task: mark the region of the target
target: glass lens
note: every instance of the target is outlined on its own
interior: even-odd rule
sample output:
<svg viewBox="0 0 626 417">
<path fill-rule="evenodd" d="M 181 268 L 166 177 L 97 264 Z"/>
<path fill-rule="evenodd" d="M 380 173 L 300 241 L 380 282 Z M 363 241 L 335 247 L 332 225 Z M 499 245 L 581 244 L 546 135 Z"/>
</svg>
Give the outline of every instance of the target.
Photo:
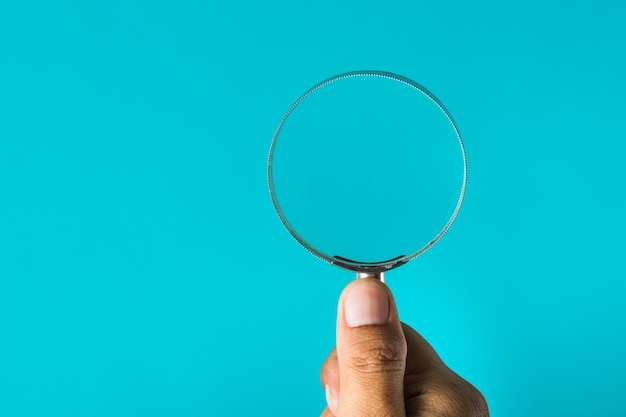
<svg viewBox="0 0 626 417">
<path fill-rule="evenodd" d="M 457 209 L 464 185 L 464 154 L 454 126 L 444 111 L 427 95 L 413 87 L 397 80 L 371 74 L 338 79 L 314 90 L 293 107 L 275 136 L 270 163 L 270 178 L 278 208 L 296 238 L 326 259 L 347 259 L 356 264 L 384 263 L 391 259 L 410 256 L 429 246 L 447 226 Z"/>
</svg>

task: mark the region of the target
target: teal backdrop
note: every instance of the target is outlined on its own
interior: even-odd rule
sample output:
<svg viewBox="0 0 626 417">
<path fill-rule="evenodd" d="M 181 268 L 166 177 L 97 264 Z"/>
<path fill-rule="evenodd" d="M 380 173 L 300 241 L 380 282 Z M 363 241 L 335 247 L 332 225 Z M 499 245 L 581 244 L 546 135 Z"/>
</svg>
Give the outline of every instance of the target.
<svg viewBox="0 0 626 417">
<path fill-rule="evenodd" d="M 431 252 L 387 276 L 403 319 L 421 332 L 454 370 L 473 383 L 487 398 L 493 416 L 625 416 L 626 335 L 625 190 L 626 112 L 626 7 L 621 1 L 376 1 L 314 2 L 118 1 L 60 1 L 3 2 L 0 6 L 0 416 L 316 416 L 323 410 L 324 396 L 318 380 L 319 367 L 333 344 L 337 296 L 353 276 L 323 263 L 304 251 L 284 230 L 272 208 L 266 182 L 266 160 L 272 135 L 284 112 L 299 95 L 323 78 L 354 69 L 380 69 L 410 77 L 434 92 L 452 112 L 464 137 L 469 165 L 467 197 L 453 228 Z"/>
</svg>

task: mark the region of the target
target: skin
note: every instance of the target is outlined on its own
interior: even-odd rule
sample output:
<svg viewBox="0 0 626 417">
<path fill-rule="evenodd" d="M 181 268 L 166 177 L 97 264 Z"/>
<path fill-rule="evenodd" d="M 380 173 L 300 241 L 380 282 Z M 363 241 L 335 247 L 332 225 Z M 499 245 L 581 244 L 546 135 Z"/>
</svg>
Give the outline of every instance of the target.
<svg viewBox="0 0 626 417">
<path fill-rule="evenodd" d="M 393 297 L 386 285 L 375 279 L 368 278 L 355 280 L 345 288 L 339 300 L 337 322 L 337 347 L 330 353 L 321 370 L 321 382 L 326 394 L 328 406 L 321 412 L 323 417 L 489 417 L 487 404 L 479 391 L 447 367 L 428 343 L 415 330 L 400 322 Z"/>
</svg>

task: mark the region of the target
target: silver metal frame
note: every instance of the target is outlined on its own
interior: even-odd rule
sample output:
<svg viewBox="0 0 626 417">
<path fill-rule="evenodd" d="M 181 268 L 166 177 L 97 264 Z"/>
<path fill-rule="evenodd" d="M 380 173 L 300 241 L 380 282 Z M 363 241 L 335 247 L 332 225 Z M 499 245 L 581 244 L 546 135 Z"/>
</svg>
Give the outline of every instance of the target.
<svg viewBox="0 0 626 417">
<path fill-rule="evenodd" d="M 465 150 L 460 133 L 451 115 L 442 103 L 428 90 L 418 83 L 400 75 L 388 72 L 373 70 L 363 70 L 343 73 L 327 79 L 315 85 L 300 96 L 283 117 L 274 134 L 269 152 L 267 170 L 269 190 L 273 205 L 282 223 L 287 230 L 298 243 L 315 256 L 331 264 L 350 271 L 356 272 L 358 278 L 372 277 L 384 281 L 384 272 L 398 267 L 416 258 L 429 250 L 445 235 L 455 219 L 460 209 L 465 194 L 467 178 L 467 163 Z M 463 164 L 463 178 L 462 187 L 456 207 L 449 220 L 444 227 L 428 244 L 418 251 L 412 254 L 399 257 L 389 261 L 374 263 L 359 263 L 326 255 L 314 249 L 291 227 L 281 209 L 275 194 L 273 180 L 272 163 L 275 145 L 283 125 L 291 113 L 304 99 L 317 90 L 329 84 L 343 79 L 360 76 L 379 77 L 397 81 L 415 89 L 426 96 L 444 113 L 454 130 L 458 140 L 462 154 Z"/>
</svg>

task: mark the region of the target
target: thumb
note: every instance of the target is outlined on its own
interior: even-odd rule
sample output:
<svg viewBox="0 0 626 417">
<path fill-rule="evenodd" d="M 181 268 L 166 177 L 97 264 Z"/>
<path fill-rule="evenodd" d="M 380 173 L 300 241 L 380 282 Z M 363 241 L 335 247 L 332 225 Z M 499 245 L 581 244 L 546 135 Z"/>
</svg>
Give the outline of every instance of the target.
<svg viewBox="0 0 626 417">
<path fill-rule="evenodd" d="M 338 416 L 376 416 L 405 417 L 403 385 L 407 352 L 406 341 L 392 295 L 384 283 L 372 278 L 356 279 L 344 289 L 339 302 L 337 322 L 337 357 L 339 368 L 339 405 Z"/>
</svg>

